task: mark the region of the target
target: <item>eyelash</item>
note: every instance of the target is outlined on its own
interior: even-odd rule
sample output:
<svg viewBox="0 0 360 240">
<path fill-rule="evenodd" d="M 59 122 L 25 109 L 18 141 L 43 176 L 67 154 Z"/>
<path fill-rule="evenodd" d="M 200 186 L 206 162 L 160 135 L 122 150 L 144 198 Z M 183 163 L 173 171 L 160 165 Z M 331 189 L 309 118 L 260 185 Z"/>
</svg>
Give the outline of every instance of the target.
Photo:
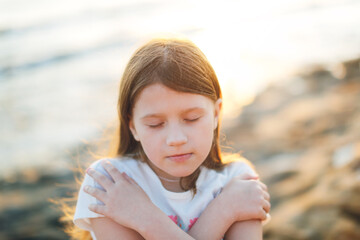
<svg viewBox="0 0 360 240">
<path fill-rule="evenodd" d="M 190 119 L 183 119 L 187 122 L 191 122 L 189 123 L 194 122 L 195 122 L 201 118 L 199 116 L 198 118 Z M 158 123 L 160 124 L 152 125 L 148 125 L 148 127 L 153 128 L 157 128 L 161 127 L 164 123 Z"/>
<path fill-rule="evenodd" d="M 194 122 L 200 119 L 200 117 L 196 117 L 198 118 L 189 119 L 185 119 L 185 121 L 190 122 Z"/>
<path fill-rule="evenodd" d="M 151 128 L 157 128 L 163 125 L 163 123 L 158 123 L 160 124 L 152 125 L 147 125 Z"/>
</svg>

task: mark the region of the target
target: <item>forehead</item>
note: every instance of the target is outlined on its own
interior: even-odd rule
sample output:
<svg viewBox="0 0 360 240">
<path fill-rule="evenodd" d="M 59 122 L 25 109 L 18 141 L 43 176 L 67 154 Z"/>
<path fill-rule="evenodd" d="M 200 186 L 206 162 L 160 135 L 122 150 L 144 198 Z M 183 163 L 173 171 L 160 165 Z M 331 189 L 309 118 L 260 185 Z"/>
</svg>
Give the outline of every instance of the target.
<svg viewBox="0 0 360 240">
<path fill-rule="evenodd" d="M 176 111 L 185 111 L 194 108 L 202 108 L 205 110 L 209 110 L 213 109 L 214 105 L 213 101 L 209 98 L 199 94 L 188 93 L 176 91 L 165 86 L 165 85 L 158 83 L 149 85 L 142 90 L 137 98 L 133 111 L 134 114 L 139 114 L 143 115 L 150 114 L 159 113 L 159 114 Z"/>
</svg>

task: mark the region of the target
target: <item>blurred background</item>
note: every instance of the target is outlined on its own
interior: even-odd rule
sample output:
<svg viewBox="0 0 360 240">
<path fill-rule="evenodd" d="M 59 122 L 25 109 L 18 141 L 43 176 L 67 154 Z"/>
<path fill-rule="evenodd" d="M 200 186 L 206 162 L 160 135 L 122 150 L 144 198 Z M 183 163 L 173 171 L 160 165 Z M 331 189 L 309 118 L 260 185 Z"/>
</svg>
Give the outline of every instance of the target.
<svg viewBox="0 0 360 240">
<path fill-rule="evenodd" d="M 360 239 L 360 0 L 261 0 L 247 1 L 224 0 L 220 1 L 126 0 L 89 1 L 81 0 L 0 0 L 0 239 L 69 239 L 61 230 L 63 225 L 59 221 L 60 211 L 48 200 L 68 196 L 74 191 L 68 185 L 75 187 L 72 169 L 80 161 L 86 161 L 88 150 L 116 120 L 116 103 L 118 87 L 122 71 L 132 52 L 143 43 L 154 37 L 187 37 L 203 50 L 217 73 L 224 95 L 223 144 L 230 145 L 233 152 L 241 151 L 243 155 L 254 163 L 262 179 L 269 187 L 272 198 L 272 220 L 264 229 L 264 239 Z"/>
</svg>

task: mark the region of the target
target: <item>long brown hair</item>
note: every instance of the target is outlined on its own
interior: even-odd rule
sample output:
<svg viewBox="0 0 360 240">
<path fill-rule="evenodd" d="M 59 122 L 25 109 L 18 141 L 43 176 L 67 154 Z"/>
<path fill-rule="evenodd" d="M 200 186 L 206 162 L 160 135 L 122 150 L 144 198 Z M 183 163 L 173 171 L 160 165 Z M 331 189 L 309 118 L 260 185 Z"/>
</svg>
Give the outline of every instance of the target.
<svg viewBox="0 0 360 240">
<path fill-rule="evenodd" d="M 145 87 L 155 83 L 160 83 L 171 89 L 177 91 L 203 95 L 209 98 L 214 102 L 222 96 L 218 80 L 214 70 L 205 56 L 197 46 L 188 40 L 174 39 L 155 39 L 138 48 L 129 61 L 124 71 L 120 86 L 118 104 L 119 127 L 118 132 L 119 139 L 116 152 L 118 156 L 131 155 L 140 160 L 147 160 L 146 156 L 139 142 L 134 139 L 129 128 L 129 122 L 132 115 L 133 108 L 139 94 Z M 221 169 L 224 165 L 221 159 L 221 155 L 219 143 L 219 130 L 220 122 L 218 122 L 217 127 L 214 131 L 213 145 L 209 154 L 202 165 L 212 169 Z M 192 190 L 196 191 L 195 184 L 199 173 L 199 169 L 187 177 L 181 179 L 181 187 L 185 190 Z"/>
</svg>

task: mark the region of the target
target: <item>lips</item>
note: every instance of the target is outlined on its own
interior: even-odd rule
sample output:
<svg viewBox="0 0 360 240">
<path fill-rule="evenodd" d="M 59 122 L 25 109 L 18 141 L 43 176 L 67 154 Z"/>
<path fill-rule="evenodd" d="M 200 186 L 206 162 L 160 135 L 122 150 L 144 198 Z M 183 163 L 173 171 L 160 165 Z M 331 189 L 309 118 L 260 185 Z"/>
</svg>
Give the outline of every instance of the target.
<svg viewBox="0 0 360 240">
<path fill-rule="evenodd" d="M 183 154 L 177 154 L 168 156 L 167 158 L 172 161 L 177 163 L 181 163 L 187 161 L 192 155 L 192 153 L 187 153 Z"/>
</svg>

